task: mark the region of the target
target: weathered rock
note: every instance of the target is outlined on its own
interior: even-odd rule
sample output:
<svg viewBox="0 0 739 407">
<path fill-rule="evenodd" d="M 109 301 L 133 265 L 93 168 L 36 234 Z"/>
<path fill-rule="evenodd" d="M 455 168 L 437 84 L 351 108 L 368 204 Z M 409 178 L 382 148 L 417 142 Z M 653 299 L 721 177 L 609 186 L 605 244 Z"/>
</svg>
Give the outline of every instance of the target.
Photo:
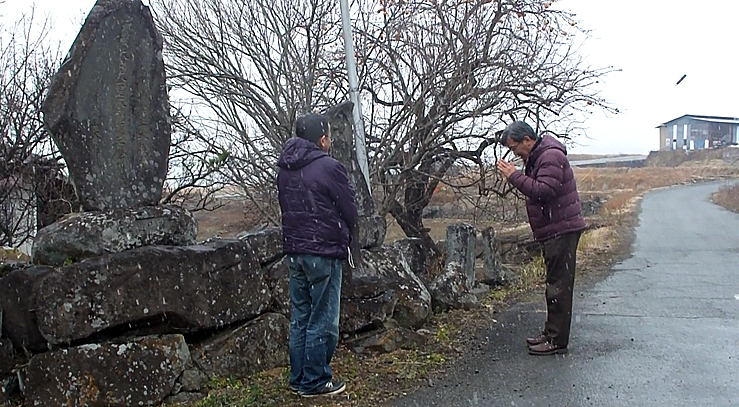
<svg viewBox="0 0 739 407">
<path fill-rule="evenodd" d="M 8 339 L 0 338 L 0 378 L 4 377 L 10 374 L 15 363 L 14 360 L 14 355 L 12 343 Z"/>
<path fill-rule="evenodd" d="M 389 353 L 400 349 L 411 350 L 421 348 L 426 342 L 426 337 L 406 328 L 401 327 L 389 320 L 384 325 L 381 329 L 361 334 L 347 341 L 347 345 L 355 351 L 359 353 Z"/>
<path fill-rule="evenodd" d="M 28 262 L 12 260 L 6 260 L 0 262 L 0 279 L 1 279 L 10 274 L 14 271 L 23 269 L 27 268 L 31 266 Z"/>
<path fill-rule="evenodd" d="M 116 210 L 105 212 L 88 212 L 72 214 L 49 226 L 40 230 L 34 242 L 33 261 L 38 264 L 60 266 L 68 262 L 74 262 L 108 253 L 116 253 L 139 247 L 165 245 L 184 246 L 194 244 L 197 233 L 197 222 L 193 215 L 185 209 L 172 206 L 159 206 Z"/>
<path fill-rule="evenodd" d="M 352 333 L 370 330 L 383 326 L 384 322 L 392 317 L 394 311 L 398 300 L 398 296 L 394 290 L 386 289 L 374 297 L 358 297 L 352 298 L 342 297 L 340 309 L 340 320 L 339 324 L 340 332 L 345 333 Z"/>
<path fill-rule="evenodd" d="M 477 281 L 490 286 L 510 285 L 517 281 L 517 276 L 503 269 L 500 257 L 500 243 L 497 239 L 495 229 L 491 227 L 482 230 L 483 261 L 484 259 L 483 267 L 478 269 Z"/>
<path fill-rule="evenodd" d="M 534 240 L 532 231 L 528 225 L 523 225 L 517 228 L 496 233 L 496 239 L 500 242 L 501 250 L 501 261 L 505 264 L 521 264 L 530 262 L 541 256 L 541 243 Z"/>
<path fill-rule="evenodd" d="M 42 280 L 56 271 L 50 267 L 40 266 L 14 270 L 0 281 L 0 306 L 2 310 L 2 336 L 9 339 L 15 347 L 37 352 L 48 350 L 48 342 L 40 333 L 37 321 L 37 311 L 39 304 L 35 293 Z"/>
<path fill-rule="evenodd" d="M 284 257 L 267 268 L 266 273 L 267 283 L 271 291 L 271 301 L 268 309 L 273 312 L 279 313 L 290 319 L 292 308 L 289 289 L 289 273 L 287 265 L 287 257 Z"/>
<path fill-rule="evenodd" d="M 40 332 L 52 343 L 67 343 L 109 330 L 118 333 L 148 325 L 147 332 L 160 333 L 194 332 L 248 320 L 262 313 L 270 303 L 270 292 L 259 266 L 252 256 L 248 245 L 238 240 L 224 240 L 205 245 L 182 247 L 163 246 L 146 247 L 90 259 L 62 268 L 42 281 L 37 292 L 37 299 L 42 300 L 37 310 Z"/>
<path fill-rule="evenodd" d="M 421 281 L 411 270 L 405 256 L 396 246 L 383 246 L 375 249 L 363 251 L 364 266 L 362 269 L 366 276 L 379 277 L 386 285 L 397 293 L 398 300 L 393 313 L 393 317 L 402 327 L 411 328 L 417 328 L 423 325 L 431 313 L 431 296 L 426 287 Z"/>
<path fill-rule="evenodd" d="M 247 242 L 253 249 L 255 258 L 262 266 L 274 262 L 283 256 L 283 238 L 281 228 L 275 227 L 271 227 L 260 230 L 243 232 L 237 236 L 238 239 Z"/>
<path fill-rule="evenodd" d="M 429 288 L 432 298 L 432 303 L 434 311 L 444 311 L 452 309 L 471 309 L 477 307 L 479 303 L 476 297 L 472 292 L 472 287 L 467 276 L 459 263 L 452 262 L 447 264 L 445 272 L 435 278 Z"/>
<path fill-rule="evenodd" d="M 186 369 L 182 374 L 179 380 L 183 391 L 188 392 L 197 392 L 201 390 L 204 382 L 207 379 L 201 371 L 197 369 Z"/>
<path fill-rule="evenodd" d="M 44 120 L 65 160 L 78 197 L 85 210 L 105 210 L 157 204 L 161 198 L 164 180 L 166 176 L 171 133 L 171 124 L 162 49 L 162 39 L 155 26 L 150 10 L 139 0 L 98 0 L 85 22 L 63 65 L 55 76 L 43 106 Z"/>
<path fill-rule="evenodd" d="M 475 244 L 475 252 L 474 254 L 476 259 L 482 259 L 484 256 L 484 247 L 485 243 L 483 240 L 482 234 L 478 233 L 476 237 Z M 477 266 L 477 262 L 476 260 L 476 264 Z"/>
<path fill-rule="evenodd" d="M 443 205 L 428 205 L 423 209 L 422 214 L 422 218 L 426 219 L 428 218 L 432 218 L 453 217 L 448 215 L 449 211 L 445 209 Z"/>
<path fill-rule="evenodd" d="M 332 134 L 332 155 L 344 165 L 354 189 L 359 218 L 357 227 L 352 236 L 351 255 L 358 268 L 354 269 L 345 263 L 343 271 L 340 331 L 344 333 L 376 329 L 392 316 L 399 298 L 398 293 L 375 273 L 366 274 L 362 270 L 365 266 L 363 261 L 364 253 L 362 249 L 378 247 L 383 243 L 386 233 L 386 220 L 376 214 L 374 203 L 369 188 L 357 161 L 353 130 L 352 103 L 349 102 L 330 108 L 326 114 Z"/>
<path fill-rule="evenodd" d="M 182 391 L 182 386 L 180 382 L 178 381 L 176 381 L 174 386 L 171 392 L 171 394 L 176 394 Z"/>
<path fill-rule="evenodd" d="M 329 109 L 326 114 L 331 129 L 332 141 L 332 145 L 331 154 L 345 166 L 355 191 L 355 199 L 359 215 L 362 216 L 371 216 L 376 214 L 373 201 L 366 182 L 358 163 L 356 154 L 352 112 L 353 106 L 353 102 L 346 102 Z"/>
<path fill-rule="evenodd" d="M 18 381 L 17 375 L 11 375 L 9 376 L 0 376 L 0 403 L 8 403 L 7 405 L 10 405 L 9 402 L 13 394 L 19 390 Z"/>
<path fill-rule="evenodd" d="M 446 258 L 447 252 L 447 243 L 446 239 L 441 239 L 436 242 L 437 248 L 439 250 L 440 254 L 443 258 Z"/>
<path fill-rule="evenodd" d="M 176 380 L 190 361 L 190 354 L 184 339 L 180 334 L 160 337 L 146 337 L 123 343 L 112 343 L 83 345 L 78 347 L 40 354 L 33 357 L 26 370 L 25 390 L 24 397 L 28 406 L 89 406 L 124 407 L 142 405 L 159 405 L 173 390 Z"/>
<path fill-rule="evenodd" d="M 194 345 L 192 353 L 194 361 L 203 372 L 212 377 L 243 377 L 261 371 L 288 365 L 289 320 L 281 314 L 268 313 L 234 330 L 222 334 L 202 344 Z"/>
<path fill-rule="evenodd" d="M 488 285 L 483 283 L 478 282 L 472 289 L 471 292 L 479 301 L 481 301 L 489 297 L 492 292 L 492 288 Z"/>
<path fill-rule="evenodd" d="M 348 277 L 342 278 L 342 297 L 340 311 L 340 332 L 353 332 L 374 328 L 392 316 L 398 301 L 398 296 L 395 291 L 389 288 L 387 282 L 377 276 L 373 277 L 359 275 L 350 282 Z M 286 256 L 270 266 L 266 271 L 267 281 L 272 293 L 272 299 L 269 310 L 284 315 L 289 320 L 291 316 L 292 306 L 290 301 L 289 286 L 289 275 Z M 350 273 L 349 266 L 344 264 L 344 274 Z"/>
<path fill-rule="evenodd" d="M 581 209 L 582 215 L 586 217 L 598 214 L 600 210 L 605 202 L 600 196 L 596 196 L 591 200 L 581 200 Z"/>
<path fill-rule="evenodd" d="M 356 153 L 353 128 L 352 103 L 347 102 L 327 110 L 326 114 L 332 134 L 332 155 L 338 160 L 343 163 L 346 168 L 355 192 L 355 199 L 359 216 L 357 231 L 358 248 L 364 249 L 380 246 L 384 241 L 387 229 L 385 219 L 377 215 L 372 197 L 368 186 L 359 166 Z"/>
<path fill-rule="evenodd" d="M 369 249 L 379 247 L 383 244 L 386 234 L 387 227 L 385 219 L 378 215 L 368 215 L 362 216 L 358 219 L 358 225 L 357 229 L 359 245 L 362 249 Z"/>
<path fill-rule="evenodd" d="M 447 247 L 445 268 L 451 263 L 457 263 L 461 268 L 469 281 L 469 285 L 473 287 L 475 280 L 475 260 L 476 238 L 476 231 L 473 226 L 465 223 L 450 225 L 447 228 L 447 236 L 446 243 Z"/>
<path fill-rule="evenodd" d="M 432 259 L 429 255 L 430 251 L 425 246 L 422 239 L 418 238 L 406 238 L 395 241 L 392 245 L 398 249 L 404 257 L 409 267 L 410 271 L 416 275 L 427 288 L 433 279 L 431 272 L 431 263 Z"/>
</svg>

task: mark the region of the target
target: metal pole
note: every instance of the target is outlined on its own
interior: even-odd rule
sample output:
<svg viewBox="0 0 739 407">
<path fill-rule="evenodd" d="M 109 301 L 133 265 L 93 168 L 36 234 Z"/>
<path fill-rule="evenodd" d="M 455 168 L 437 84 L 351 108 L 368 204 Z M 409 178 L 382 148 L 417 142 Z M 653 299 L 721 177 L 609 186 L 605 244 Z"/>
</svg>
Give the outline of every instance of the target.
<svg viewBox="0 0 739 407">
<path fill-rule="evenodd" d="M 352 35 L 352 28 L 349 10 L 348 0 L 340 0 L 345 51 L 346 62 L 348 75 L 350 99 L 353 103 L 353 113 L 355 136 L 355 145 L 357 158 L 361 171 L 364 177 L 371 196 L 371 187 L 369 175 L 364 128 L 362 117 L 362 109 L 359 95 L 357 70 Z"/>
</svg>

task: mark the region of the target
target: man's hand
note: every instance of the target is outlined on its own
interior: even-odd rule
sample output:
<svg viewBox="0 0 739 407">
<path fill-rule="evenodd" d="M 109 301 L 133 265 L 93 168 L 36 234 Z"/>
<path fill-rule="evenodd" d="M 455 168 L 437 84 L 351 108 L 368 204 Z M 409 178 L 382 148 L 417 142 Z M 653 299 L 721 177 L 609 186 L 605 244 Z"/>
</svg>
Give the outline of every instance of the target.
<svg viewBox="0 0 739 407">
<path fill-rule="evenodd" d="M 516 168 L 514 164 L 507 162 L 503 160 L 499 160 L 497 163 L 497 168 L 500 173 L 508 179 L 512 174 L 516 172 Z"/>
</svg>

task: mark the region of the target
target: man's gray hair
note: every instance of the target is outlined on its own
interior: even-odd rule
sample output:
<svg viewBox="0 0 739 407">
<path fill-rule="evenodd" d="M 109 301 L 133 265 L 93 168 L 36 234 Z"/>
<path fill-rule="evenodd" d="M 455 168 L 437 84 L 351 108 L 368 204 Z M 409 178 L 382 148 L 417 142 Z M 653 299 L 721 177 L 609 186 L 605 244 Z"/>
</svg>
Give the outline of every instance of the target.
<svg viewBox="0 0 739 407">
<path fill-rule="evenodd" d="M 535 132 L 531 126 L 526 123 L 522 121 L 515 121 L 507 126 L 503 131 L 501 135 L 500 140 L 501 144 L 506 145 L 509 138 L 518 143 L 523 142 L 524 138 L 528 136 L 532 140 L 536 141 L 540 138 Z"/>
</svg>

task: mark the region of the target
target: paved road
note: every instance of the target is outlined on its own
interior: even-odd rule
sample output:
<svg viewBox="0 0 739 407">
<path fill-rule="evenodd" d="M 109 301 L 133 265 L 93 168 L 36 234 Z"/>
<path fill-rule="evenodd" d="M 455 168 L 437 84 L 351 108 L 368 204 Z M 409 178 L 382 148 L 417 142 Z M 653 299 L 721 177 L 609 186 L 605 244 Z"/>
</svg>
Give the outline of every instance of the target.
<svg viewBox="0 0 739 407">
<path fill-rule="evenodd" d="M 630 163 L 641 166 L 646 160 L 647 156 L 643 155 L 636 156 L 626 156 L 610 157 L 593 159 L 587 160 L 571 161 L 571 166 L 575 167 L 582 166 L 580 167 L 593 166 L 603 166 L 620 163 Z"/>
<path fill-rule="evenodd" d="M 569 354 L 543 357 L 527 355 L 524 336 L 536 333 L 544 317 L 544 304 L 520 304 L 505 313 L 478 334 L 482 350 L 465 358 L 434 384 L 394 402 L 396 406 L 697 406 L 739 406 L 739 216 L 708 202 L 710 194 L 726 183 L 712 183 L 654 191 L 643 199 L 632 257 L 617 265 L 610 276 L 590 286 L 577 288 Z"/>
</svg>

